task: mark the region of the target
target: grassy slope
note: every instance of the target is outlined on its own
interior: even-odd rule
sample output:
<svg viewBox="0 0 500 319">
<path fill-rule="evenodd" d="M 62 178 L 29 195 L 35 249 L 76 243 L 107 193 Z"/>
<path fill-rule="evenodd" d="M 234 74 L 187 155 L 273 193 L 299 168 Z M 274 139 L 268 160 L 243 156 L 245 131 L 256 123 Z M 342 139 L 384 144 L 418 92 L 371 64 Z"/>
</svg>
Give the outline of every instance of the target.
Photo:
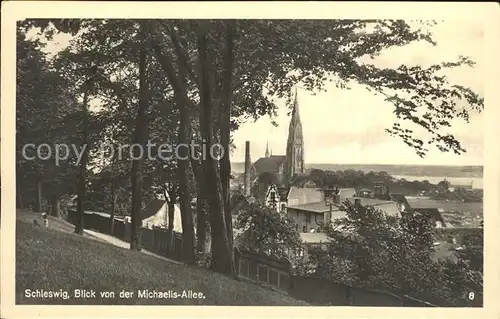
<svg viewBox="0 0 500 319">
<path fill-rule="evenodd" d="M 202 268 L 174 264 L 139 252 L 134 252 L 91 239 L 49 228 L 37 227 L 22 218 L 18 218 L 16 229 L 16 303 L 21 304 L 192 304 L 219 305 L 304 305 L 304 303 L 277 292 L 270 291 L 252 283 L 234 281 L 226 277 Z M 136 297 L 138 288 L 160 291 L 174 290 L 181 293 L 184 289 L 203 293 L 206 299 L 119 299 L 120 290 L 133 291 Z M 57 299 L 28 299 L 24 297 L 24 289 L 42 289 L 50 291 L 66 290 L 72 295 L 74 289 L 94 289 L 98 298 L 85 300 L 71 298 L 67 300 Z M 104 299 L 99 296 L 99 291 L 115 291 L 116 299 Z"/>
</svg>

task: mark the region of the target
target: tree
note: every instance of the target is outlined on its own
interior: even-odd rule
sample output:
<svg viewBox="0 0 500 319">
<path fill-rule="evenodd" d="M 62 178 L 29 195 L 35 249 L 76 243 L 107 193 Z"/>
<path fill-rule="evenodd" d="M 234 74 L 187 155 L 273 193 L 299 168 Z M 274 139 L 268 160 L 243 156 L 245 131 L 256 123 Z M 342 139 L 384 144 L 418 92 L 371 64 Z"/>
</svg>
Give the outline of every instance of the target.
<svg viewBox="0 0 500 319">
<path fill-rule="evenodd" d="M 444 193 L 448 192 L 451 185 L 449 181 L 444 180 L 442 181 L 441 181 L 437 184 L 439 192 Z"/>
<path fill-rule="evenodd" d="M 450 282 L 450 276 L 447 272 L 447 268 L 433 258 L 434 251 L 433 247 L 434 237 L 433 228 L 429 219 L 419 214 L 412 215 L 408 214 L 400 218 L 387 215 L 383 212 L 371 206 L 354 205 L 349 202 L 344 202 L 343 207 L 346 213 L 346 217 L 327 225 L 328 242 L 326 248 L 317 248 L 310 251 L 311 258 L 316 267 L 316 275 L 324 278 L 354 286 L 390 291 L 402 295 L 408 295 L 443 305 L 460 305 L 464 302 L 457 293 L 461 291 L 456 289 L 456 280 Z"/>
<path fill-rule="evenodd" d="M 206 140 L 209 148 L 220 142 L 228 150 L 228 132 L 234 131 L 244 119 L 276 114 L 276 104 L 273 98 L 285 98 L 290 106 L 292 87 L 299 83 L 310 91 L 323 90 L 327 81 L 334 81 L 339 87 L 346 88 L 352 83 L 360 83 L 375 94 L 383 95 L 393 105 L 397 121 L 387 132 L 400 138 L 421 156 L 425 156 L 428 145 L 434 145 L 442 151 L 464 152 L 463 146 L 451 135 L 440 131 L 449 126 L 452 119 L 457 118 L 467 121 L 471 112 L 483 110 L 483 99 L 469 89 L 458 85 L 452 85 L 440 72 L 444 69 L 474 64 L 469 59 L 461 57 L 455 62 L 445 62 L 425 68 L 414 66 L 401 66 L 396 69 L 380 69 L 366 61 L 367 57 L 377 56 L 386 49 L 404 45 L 421 40 L 434 43 L 423 22 L 420 28 L 413 28 L 401 20 L 174 20 L 152 20 L 147 22 L 151 48 L 173 90 L 176 106 L 198 111 L 200 137 Z M 209 158 L 201 162 L 206 181 L 206 196 L 212 232 L 212 268 L 220 272 L 234 274 L 227 190 L 230 165 L 223 155 L 221 162 Z M 412 125 L 429 131 L 429 140 L 421 140 Z M 57 20 L 58 29 L 74 31 L 75 24 Z M 180 62 L 184 66 L 179 73 L 175 71 Z M 185 125 L 179 128 L 185 132 Z"/>
<path fill-rule="evenodd" d="M 141 211 L 143 179 L 142 178 L 142 164 L 144 160 L 144 148 L 147 138 L 147 115 L 149 99 L 149 87 L 147 69 L 147 53 L 145 29 L 142 22 L 139 26 L 139 32 L 143 46 L 139 50 L 139 99 L 134 138 L 134 145 L 139 145 L 142 150 L 139 154 L 137 147 L 134 150 L 134 158 L 132 163 L 131 178 L 132 191 L 131 234 L 130 249 L 135 250 L 141 250 L 141 245 L 139 229 L 142 225 Z"/>
<path fill-rule="evenodd" d="M 262 172 L 258 177 L 258 182 L 264 184 L 266 189 L 267 189 L 268 186 L 272 185 L 276 185 L 278 182 L 276 175 L 270 172 Z"/>
<path fill-rule="evenodd" d="M 36 210 L 42 212 L 42 202 L 44 198 L 52 205 L 52 215 L 59 217 L 59 198 L 64 194 L 64 190 L 71 189 L 71 179 L 75 172 L 73 164 L 74 158 L 68 157 L 57 162 L 54 158 L 54 152 L 60 152 L 60 155 L 65 155 L 63 149 L 52 150 L 52 154 L 45 153 L 40 155 L 49 157 L 44 161 L 36 155 L 35 148 L 42 144 L 47 143 L 52 146 L 58 145 L 74 135 L 77 122 L 73 119 L 77 109 L 77 103 L 71 93 L 71 89 L 61 76 L 51 68 L 51 64 L 48 58 L 41 50 L 43 44 L 39 41 L 26 38 L 27 29 L 25 24 L 18 22 L 17 35 L 17 58 L 16 87 L 17 91 L 16 106 L 16 163 L 17 207 L 22 208 L 28 204 L 36 202 Z M 47 118 L 47 112 L 53 115 Z M 33 143 L 33 148 L 28 146 Z"/>
<path fill-rule="evenodd" d="M 301 239 L 296 229 L 296 222 L 282 214 L 277 214 L 275 210 L 256 204 L 250 204 L 247 208 L 243 210 L 238 216 L 234 227 L 241 230 L 243 239 L 242 241 L 244 248 L 254 250 L 262 253 L 275 255 L 278 257 L 284 257 L 289 259 L 293 262 L 297 262 L 299 253 L 303 248 Z"/>
<path fill-rule="evenodd" d="M 323 186 L 326 180 L 326 175 L 324 171 L 319 169 L 314 169 L 310 171 L 309 175 L 312 181 L 315 182 L 318 187 L 319 187 Z"/>
</svg>

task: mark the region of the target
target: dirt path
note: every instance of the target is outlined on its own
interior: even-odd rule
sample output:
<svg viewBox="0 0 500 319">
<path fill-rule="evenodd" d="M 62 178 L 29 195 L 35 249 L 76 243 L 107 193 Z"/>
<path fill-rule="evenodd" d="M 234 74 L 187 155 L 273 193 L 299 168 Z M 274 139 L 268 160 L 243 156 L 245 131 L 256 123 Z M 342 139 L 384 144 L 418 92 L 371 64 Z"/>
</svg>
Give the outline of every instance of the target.
<svg viewBox="0 0 500 319">
<path fill-rule="evenodd" d="M 100 239 L 108 243 L 122 248 L 129 249 L 130 245 L 131 244 L 127 242 L 119 239 L 110 235 L 101 233 L 91 230 L 85 230 L 85 232 L 92 236 Z M 141 252 L 170 262 L 178 264 L 182 264 L 181 262 L 167 258 L 158 254 L 151 252 L 142 249 Z"/>
</svg>

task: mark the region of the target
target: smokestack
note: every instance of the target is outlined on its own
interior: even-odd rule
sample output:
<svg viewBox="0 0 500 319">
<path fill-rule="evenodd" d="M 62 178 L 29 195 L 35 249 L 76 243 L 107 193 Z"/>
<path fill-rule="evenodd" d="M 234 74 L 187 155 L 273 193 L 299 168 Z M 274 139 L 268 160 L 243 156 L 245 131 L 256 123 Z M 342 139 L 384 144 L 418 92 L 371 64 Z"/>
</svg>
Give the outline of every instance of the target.
<svg viewBox="0 0 500 319">
<path fill-rule="evenodd" d="M 250 172 L 251 168 L 250 149 L 250 142 L 246 140 L 245 145 L 245 163 L 244 188 L 244 192 L 245 196 L 249 197 L 251 195 L 250 188 Z"/>
</svg>

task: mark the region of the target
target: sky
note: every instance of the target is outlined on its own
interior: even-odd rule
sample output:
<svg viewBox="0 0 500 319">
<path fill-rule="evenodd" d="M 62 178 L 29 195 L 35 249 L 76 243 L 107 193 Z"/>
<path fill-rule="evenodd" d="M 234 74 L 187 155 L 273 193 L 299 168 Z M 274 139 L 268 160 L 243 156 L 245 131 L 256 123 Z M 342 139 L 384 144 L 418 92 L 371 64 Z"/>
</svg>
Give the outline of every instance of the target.
<svg viewBox="0 0 500 319">
<path fill-rule="evenodd" d="M 483 165 L 483 114 L 472 114 L 469 124 L 462 121 L 455 122 L 449 131 L 459 140 L 467 152 L 463 154 L 443 153 L 430 145 L 426 158 L 421 158 L 399 138 L 391 136 L 383 130 L 391 127 L 395 119 L 392 106 L 360 86 L 352 86 L 350 90 L 339 89 L 333 86 L 327 87 L 327 91 L 314 95 L 302 89 L 298 85 L 298 97 L 304 137 L 304 155 L 306 164 L 364 164 Z M 421 41 L 407 46 L 388 50 L 370 62 L 379 67 L 393 68 L 402 64 L 427 66 L 445 61 L 455 61 L 459 55 L 470 57 L 476 64 L 473 68 L 465 67 L 446 72 L 450 82 L 472 88 L 476 92 L 483 96 L 484 84 L 482 71 L 484 60 L 483 51 L 483 25 L 477 21 L 447 20 L 433 27 L 433 38 L 437 43 L 437 47 Z M 252 162 L 264 155 L 267 141 L 274 156 L 285 154 L 289 120 L 288 109 L 283 100 L 277 100 L 278 116 L 273 120 L 278 123 L 278 127 L 273 126 L 268 115 L 256 121 L 248 120 L 232 135 L 236 147 L 231 156 L 232 162 L 244 162 L 244 141 L 250 141 Z M 58 35 L 48 44 L 46 50 L 51 53 L 57 52 L 68 44 L 69 35 Z"/>
<path fill-rule="evenodd" d="M 359 86 L 355 86 L 350 90 L 338 89 L 334 87 L 328 87 L 327 92 L 314 95 L 307 91 L 298 89 L 298 99 L 304 137 L 304 155 L 306 164 L 399 164 L 432 165 L 483 165 L 483 114 L 473 114 L 468 124 L 462 121 L 454 123 L 450 130 L 467 150 L 464 154 L 443 153 L 431 145 L 426 157 L 422 159 L 399 138 L 391 136 L 383 130 L 391 127 L 395 119 L 391 105 Z M 484 89 L 482 69 L 483 58 L 483 25 L 476 22 L 462 21 L 444 21 L 433 28 L 433 38 L 437 43 L 437 47 L 424 43 L 417 43 L 387 51 L 371 62 L 379 67 L 396 67 L 402 64 L 424 66 L 437 63 L 456 60 L 459 55 L 467 56 L 477 63 L 473 68 L 465 67 L 446 73 L 452 83 L 469 87 L 483 96 Z M 274 120 L 280 125 L 274 128 L 268 116 L 261 118 L 255 122 L 251 120 L 244 124 L 234 135 L 236 149 L 232 155 L 232 162 L 244 162 L 244 145 L 246 140 L 250 141 L 252 162 L 265 155 L 266 140 L 274 155 L 285 155 L 289 123 L 288 108 L 283 101 L 279 101 L 278 117 Z"/>
</svg>

